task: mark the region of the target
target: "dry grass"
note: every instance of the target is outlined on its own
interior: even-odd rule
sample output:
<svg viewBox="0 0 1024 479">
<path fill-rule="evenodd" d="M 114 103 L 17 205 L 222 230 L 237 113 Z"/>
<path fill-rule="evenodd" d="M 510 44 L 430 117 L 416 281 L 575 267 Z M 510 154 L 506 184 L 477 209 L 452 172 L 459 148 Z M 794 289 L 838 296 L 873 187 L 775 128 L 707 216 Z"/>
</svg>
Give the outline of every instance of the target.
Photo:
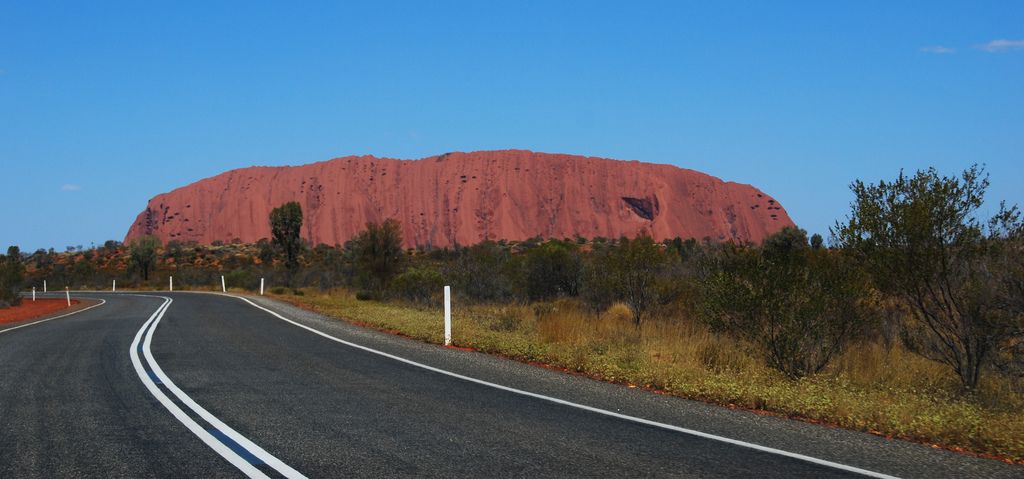
<svg viewBox="0 0 1024 479">
<path fill-rule="evenodd" d="M 601 314 L 594 314 L 573 301 L 563 300 L 532 305 L 484 305 L 454 308 L 454 344 L 524 360 L 541 362 L 603 379 L 662 390 L 675 395 L 827 423 L 1018 461 L 1024 461 L 1024 399 L 995 374 L 990 374 L 976 395 L 969 397 L 955 395 L 957 382 L 946 367 L 894 346 L 889 348 L 875 343 L 856 344 L 839 357 L 823 373 L 795 382 L 764 366 L 761 355 L 753 346 L 712 333 L 699 323 L 683 319 L 647 321 L 639 329 L 631 323 L 629 307 L 618 303 Z M 440 309 L 370 301 L 357 301 L 349 292 L 337 291 L 330 294 L 308 291 L 304 297 L 281 297 L 324 313 L 430 342 L 443 341 Z"/>
</svg>

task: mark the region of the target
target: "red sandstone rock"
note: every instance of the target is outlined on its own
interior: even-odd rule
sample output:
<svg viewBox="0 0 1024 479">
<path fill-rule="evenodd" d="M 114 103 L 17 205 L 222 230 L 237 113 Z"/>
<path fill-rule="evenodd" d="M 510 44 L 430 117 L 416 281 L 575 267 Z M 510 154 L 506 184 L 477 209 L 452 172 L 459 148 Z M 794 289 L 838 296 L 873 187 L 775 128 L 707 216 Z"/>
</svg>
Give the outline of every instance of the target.
<svg viewBox="0 0 1024 479">
<path fill-rule="evenodd" d="M 672 237 L 760 242 L 768 235 L 794 223 L 779 203 L 753 186 L 723 181 L 702 173 L 673 166 L 516 150 L 448 154 L 416 160 L 400 160 L 368 156 L 340 158 L 296 167 L 251 167 L 230 171 L 154 197 L 129 229 L 125 241 L 150 233 L 165 242 L 172 240 L 210 243 L 216 240 L 252 242 L 271 236 L 268 219 L 271 209 L 289 201 L 299 201 L 304 212 L 303 237 L 313 244 L 342 244 L 372 221 L 394 218 L 401 222 L 405 245 L 444 247 L 473 244 L 486 239 L 522 240 L 539 235 L 546 238 L 633 236 L 644 229 L 658 240 Z"/>
</svg>

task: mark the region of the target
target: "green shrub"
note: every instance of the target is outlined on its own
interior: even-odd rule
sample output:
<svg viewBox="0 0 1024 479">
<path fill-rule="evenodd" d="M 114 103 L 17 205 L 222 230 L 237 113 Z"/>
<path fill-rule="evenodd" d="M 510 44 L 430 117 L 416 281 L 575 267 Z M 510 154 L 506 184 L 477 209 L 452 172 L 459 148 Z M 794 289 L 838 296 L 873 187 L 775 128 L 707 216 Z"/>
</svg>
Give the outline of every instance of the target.
<svg viewBox="0 0 1024 479">
<path fill-rule="evenodd" d="M 706 280 L 703 307 L 704 318 L 711 327 L 759 345 L 764 352 L 768 365 L 794 379 L 818 372 L 867 326 L 869 315 L 864 313 L 863 303 L 869 299 L 869 284 L 866 277 L 847 255 L 837 251 L 809 249 L 804 231 L 787 228 L 766 241 L 763 249 L 736 247 L 724 251 L 713 272 Z"/>
<path fill-rule="evenodd" d="M 575 243 L 552 240 L 530 250 L 525 253 L 525 274 L 527 294 L 530 300 L 544 300 L 563 295 L 570 296 L 577 296 L 582 276 L 582 263 L 578 248 Z"/>
<path fill-rule="evenodd" d="M 658 280 L 663 274 L 668 264 L 668 257 L 657 243 L 645 232 L 633 239 L 622 238 L 615 244 L 596 249 L 592 254 L 586 268 L 584 278 L 584 297 L 593 309 L 602 310 L 619 301 L 626 303 L 631 309 L 635 326 L 639 327 L 646 314 L 658 301 Z"/>
<path fill-rule="evenodd" d="M 224 274 L 225 282 L 228 287 L 235 287 L 245 289 L 252 290 L 258 287 L 259 279 L 248 269 L 244 268 L 240 268 L 229 271 Z"/>
<path fill-rule="evenodd" d="M 895 181 L 866 184 L 859 180 L 850 185 L 855 197 L 849 217 L 834 229 L 837 245 L 853 253 L 871 272 L 876 285 L 884 292 L 900 298 L 916 317 L 904 324 L 913 331 L 908 337 L 912 349 L 949 366 L 960 379 L 964 390 L 976 390 L 983 372 L 998 361 L 1001 350 L 1024 341 L 1024 305 L 1020 299 L 1022 272 L 1012 266 L 1012 261 L 1019 258 L 1024 240 L 1024 222 L 1017 207 L 1001 205 L 992 217 L 981 217 L 985 193 L 989 186 L 988 175 L 976 165 L 955 176 L 940 176 L 934 168 L 917 172 L 913 177 L 901 173 Z"/>
<path fill-rule="evenodd" d="M 452 273 L 457 293 L 474 300 L 483 302 L 510 301 L 516 297 L 521 283 L 521 255 L 514 256 L 505 248 L 493 241 L 488 240 L 460 250 L 458 258 L 452 267 Z"/>
<path fill-rule="evenodd" d="M 15 306 L 19 304 L 21 299 L 19 294 L 24 278 L 24 267 L 18 246 L 10 246 L 7 251 L 7 255 L 0 255 L 0 304 L 0 308 L 8 306 Z"/>
<path fill-rule="evenodd" d="M 358 234 L 352 239 L 352 243 L 357 273 L 364 288 L 375 290 L 378 296 L 387 288 L 391 280 L 401 271 L 406 255 L 401 247 L 402 241 L 400 222 L 393 219 L 387 219 L 381 224 L 370 222 L 366 224 L 366 229 Z"/>
<path fill-rule="evenodd" d="M 365 290 L 361 290 L 356 292 L 355 297 L 357 300 L 364 301 L 379 300 L 379 295 L 372 291 Z"/>
<path fill-rule="evenodd" d="M 432 269 L 413 267 L 395 277 L 392 282 L 391 289 L 394 294 L 400 298 L 413 302 L 420 303 L 426 303 L 442 291 L 443 283 L 443 276 L 438 272 Z"/>
</svg>

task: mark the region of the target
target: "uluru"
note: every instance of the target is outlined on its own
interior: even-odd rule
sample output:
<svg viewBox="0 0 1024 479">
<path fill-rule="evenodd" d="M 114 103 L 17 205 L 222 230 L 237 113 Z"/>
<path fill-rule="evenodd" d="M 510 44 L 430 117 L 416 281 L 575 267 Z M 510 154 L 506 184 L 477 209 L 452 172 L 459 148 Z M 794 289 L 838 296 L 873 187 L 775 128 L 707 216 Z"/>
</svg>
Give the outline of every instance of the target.
<svg viewBox="0 0 1024 479">
<path fill-rule="evenodd" d="M 152 234 L 165 242 L 254 242 L 271 236 L 268 218 L 271 209 L 290 201 L 299 201 L 304 212 L 303 237 L 312 244 L 343 244 L 372 221 L 380 222 L 391 217 L 401 222 L 405 247 L 449 247 L 474 244 L 484 240 L 522 240 L 535 237 L 553 238 L 634 236 L 644 230 L 657 240 L 674 237 L 759 243 L 768 235 L 794 224 L 778 201 L 753 186 L 725 181 L 703 173 L 670 165 L 518 150 L 455 152 L 414 160 L 352 156 L 299 166 L 251 167 L 232 170 L 153 197 L 128 230 L 125 241 Z"/>
</svg>

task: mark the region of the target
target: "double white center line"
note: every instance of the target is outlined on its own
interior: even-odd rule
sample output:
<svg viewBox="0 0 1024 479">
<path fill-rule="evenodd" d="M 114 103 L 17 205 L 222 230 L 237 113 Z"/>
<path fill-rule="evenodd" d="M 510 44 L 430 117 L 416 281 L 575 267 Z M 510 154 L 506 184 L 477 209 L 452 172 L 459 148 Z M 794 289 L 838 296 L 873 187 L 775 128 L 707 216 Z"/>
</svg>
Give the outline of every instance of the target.
<svg viewBox="0 0 1024 479">
<path fill-rule="evenodd" d="M 152 355 L 151 344 L 154 332 L 164 314 L 173 300 L 162 296 L 146 296 L 163 299 L 164 303 L 150 316 L 137 333 L 130 347 L 130 356 L 138 376 L 152 395 L 179 421 L 208 446 L 249 477 L 254 478 L 270 478 L 264 471 L 271 469 L 288 478 L 304 478 L 306 477 L 266 451 L 215 417 L 176 386 L 162 370 Z M 172 398 L 165 394 L 161 386 L 173 395 L 177 400 L 209 425 L 202 425 L 180 407 Z M 139 355 L 144 357 L 146 365 Z"/>
</svg>

